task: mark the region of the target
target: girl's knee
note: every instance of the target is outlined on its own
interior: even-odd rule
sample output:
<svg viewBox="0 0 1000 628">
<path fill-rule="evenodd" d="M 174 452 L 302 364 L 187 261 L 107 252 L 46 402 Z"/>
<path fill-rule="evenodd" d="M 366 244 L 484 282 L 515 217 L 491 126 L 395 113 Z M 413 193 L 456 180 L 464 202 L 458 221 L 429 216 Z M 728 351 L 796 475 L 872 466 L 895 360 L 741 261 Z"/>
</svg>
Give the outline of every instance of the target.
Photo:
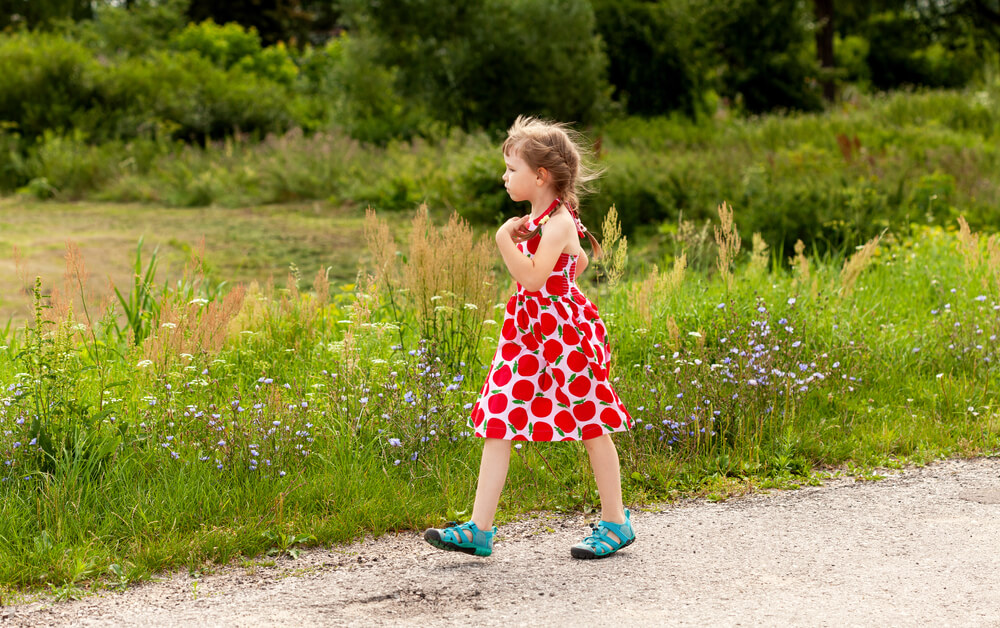
<svg viewBox="0 0 1000 628">
<path fill-rule="evenodd" d="M 584 440 L 583 443 L 589 454 L 596 450 L 602 450 L 609 446 L 613 446 L 613 442 L 610 435 L 606 434 L 595 438 Z"/>
</svg>

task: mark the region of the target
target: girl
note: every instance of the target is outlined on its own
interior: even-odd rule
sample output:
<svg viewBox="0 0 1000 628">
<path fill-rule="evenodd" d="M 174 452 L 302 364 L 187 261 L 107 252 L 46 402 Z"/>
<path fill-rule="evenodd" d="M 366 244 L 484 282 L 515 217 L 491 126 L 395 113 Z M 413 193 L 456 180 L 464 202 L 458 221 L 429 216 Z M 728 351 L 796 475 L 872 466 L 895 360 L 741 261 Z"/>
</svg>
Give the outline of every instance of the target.
<svg viewBox="0 0 1000 628">
<path fill-rule="evenodd" d="M 595 306 L 577 289 L 576 279 L 589 263 L 579 239 L 588 237 L 597 256 L 601 248 L 577 217 L 578 188 L 593 176 L 581 168 L 580 149 L 564 125 L 521 116 L 514 122 L 502 147 L 506 169 L 502 177 L 508 194 L 515 202 L 530 201 L 531 215 L 509 219 L 496 232 L 496 242 L 507 268 L 519 285 L 508 302 L 498 348 L 470 420 L 476 435 L 485 439 L 472 519 L 462 524 L 426 530 L 425 539 L 436 547 L 482 556 L 491 555 L 495 530 L 493 521 L 508 469 L 512 440 L 582 440 L 589 455 L 602 505 L 602 520 L 587 538 L 570 549 L 574 558 L 603 558 L 632 543 L 635 537 L 628 510 L 623 509 L 618 454 L 609 434 L 632 428 L 631 418 L 608 381 L 609 346 L 605 327 Z"/>
</svg>

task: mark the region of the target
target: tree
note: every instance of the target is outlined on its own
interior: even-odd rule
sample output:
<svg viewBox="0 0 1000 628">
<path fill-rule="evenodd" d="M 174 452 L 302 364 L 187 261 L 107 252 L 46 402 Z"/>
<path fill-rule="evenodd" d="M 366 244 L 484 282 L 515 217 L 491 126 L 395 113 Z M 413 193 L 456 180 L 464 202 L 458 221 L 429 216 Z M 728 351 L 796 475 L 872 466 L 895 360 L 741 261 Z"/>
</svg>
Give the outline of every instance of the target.
<svg viewBox="0 0 1000 628">
<path fill-rule="evenodd" d="M 704 54 L 705 42 L 700 41 L 701 31 L 698 27 L 698 5 L 690 0 L 666 2 L 643 0 L 595 0 L 593 4 L 598 28 L 605 43 L 609 62 L 609 79 L 614 88 L 614 98 L 624 104 L 629 112 L 644 115 L 655 115 L 678 110 L 693 116 L 699 105 L 708 69 Z"/>
<path fill-rule="evenodd" d="M 192 0 L 188 9 L 188 17 L 195 22 L 211 19 L 220 24 L 235 22 L 247 28 L 255 28 L 266 46 L 282 41 L 290 44 L 321 43 L 327 40 L 337 27 L 341 14 L 337 0 Z"/>
<path fill-rule="evenodd" d="M 824 99 L 831 102 L 835 99 L 836 93 L 834 81 L 830 74 L 834 67 L 834 0 L 814 0 L 814 13 L 816 21 L 816 29 L 815 36 L 817 52 L 817 57 L 820 67 L 824 72 L 821 82 Z"/>
<path fill-rule="evenodd" d="M 404 97 L 442 121 L 467 127 L 505 127 L 521 112 L 587 124 L 597 119 L 608 100 L 609 88 L 606 81 L 606 57 L 596 30 L 593 10 L 588 0 L 474 0 L 453 3 L 434 0 L 382 0 L 370 3 L 357 0 L 349 5 L 347 16 L 351 37 L 371 39 L 379 64 L 397 71 L 396 87 Z"/>
<path fill-rule="evenodd" d="M 735 0 L 726 3 L 712 4 L 712 10 L 706 14 L 708 33 L 707 41 L 715 42 L 715 53 L 722 64 L 720 91 L 731 98 L 741 97 L 747 110 L 756 113 L 778 108 L 805 110 L 816 110 L 822 107 L 821 95 L 818 89 L 819 68 L 808 52 L 808 14 L 800 0 L 776 0 L 765 2 L 754 0 Z"/>
<path fill-rule="evenodd" d="M 47 27 L 57 20 L 77 20 L 90 18 L 93 14 L 93 2 L 89 0 L 0 0 L 0 30 L 5 30 L 12 27 L 43 28 Z"/>
</svg>

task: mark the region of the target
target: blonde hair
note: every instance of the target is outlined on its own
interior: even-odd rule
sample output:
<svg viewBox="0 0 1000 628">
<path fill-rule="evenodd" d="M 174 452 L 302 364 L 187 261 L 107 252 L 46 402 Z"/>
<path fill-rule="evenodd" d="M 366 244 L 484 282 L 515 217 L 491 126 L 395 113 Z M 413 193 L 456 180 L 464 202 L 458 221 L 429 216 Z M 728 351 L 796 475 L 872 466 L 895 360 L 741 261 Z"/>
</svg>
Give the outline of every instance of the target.
<svg viewBox="0 0 1000 628">
<path fill-rule="evenodd" d="M 599 177 L 601 173 L 584 162 L 583 137 L 565 124 L 522 115 L 517 117 L 510 129 L 502 147 L 504 155 L 517 154 L 534 170 L 546 168 L 557 195 L 574 214 L 578 211 L 580 195 L 589 191 L 586 185 Z M 584 230 L 598 257 L 601 252 L 601 248 L 589 230 Z"/>
</svg>

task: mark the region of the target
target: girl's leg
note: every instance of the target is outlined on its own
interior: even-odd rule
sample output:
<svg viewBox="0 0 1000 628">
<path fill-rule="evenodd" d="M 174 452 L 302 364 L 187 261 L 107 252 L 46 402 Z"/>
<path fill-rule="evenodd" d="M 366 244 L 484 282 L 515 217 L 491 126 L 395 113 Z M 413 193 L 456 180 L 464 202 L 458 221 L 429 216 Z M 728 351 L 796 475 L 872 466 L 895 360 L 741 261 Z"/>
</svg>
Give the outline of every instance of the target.
<svg viewBox="0 0 1000 628">
<path fill-rule="evenodd" d="M 602 513 L 601 520 L 621 524 L 626 523 L 622 498 L 620 474 L 620 465 L 617 451 L 610 435 L 606 434 L 599 437 L 583 441 L 588 453 L 595 478 L 601 502 Z"/>
<path fill-rule="evenodd" d="M 508 471 L 512 441 L 492 438 L 486 438 L 484 444 L 478 480 L 476 495 L 471 519 L 480 530 L 489 531 L 492 527 L 495 514 Z"/>
</svg>

